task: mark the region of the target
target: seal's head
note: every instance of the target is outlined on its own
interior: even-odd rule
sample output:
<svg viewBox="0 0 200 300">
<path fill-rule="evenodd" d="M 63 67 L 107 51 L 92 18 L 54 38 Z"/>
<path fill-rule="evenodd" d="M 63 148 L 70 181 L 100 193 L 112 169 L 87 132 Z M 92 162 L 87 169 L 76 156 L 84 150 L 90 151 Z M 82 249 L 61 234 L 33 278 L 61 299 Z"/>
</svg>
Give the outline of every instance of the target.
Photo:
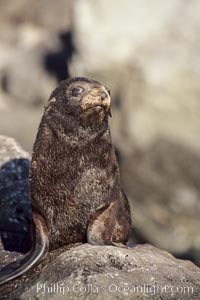
<svg viewBox="0 0 200 300">
<path fill-rule="evenodd" d="M 75 78 L 66 80 L 60 83 L 60 84 L 53 92 L 49 100 L 49 102 L 46 108 L 49 110 L 51 108 L 59 110 L 63 115 L 70 115 L 75 117 L 80 120 L 83 125 L 89 125 L 99 124 L 103 122 L 103 120 L 107 119 L 109 114 L 111 117 L 110 108 L 111 104 L 110 91 L 104 86 L 98 82 L 91 79 L 80 77 Z"/>
</svg>

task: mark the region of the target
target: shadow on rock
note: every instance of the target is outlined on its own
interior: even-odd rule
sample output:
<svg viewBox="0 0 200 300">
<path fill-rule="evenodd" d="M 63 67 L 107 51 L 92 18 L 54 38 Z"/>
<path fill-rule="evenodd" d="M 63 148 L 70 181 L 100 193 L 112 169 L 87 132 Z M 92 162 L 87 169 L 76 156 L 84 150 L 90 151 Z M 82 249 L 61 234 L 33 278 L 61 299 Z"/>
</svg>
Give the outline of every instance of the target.
<svg viewBox="0 0 200 300">
<path fill-rule="evenodd" d="M 13 251 L 25 253 L 30 249 L 31 243 L 30 236 L 31 214 L 31 210 L 29 198 L 29 183 L 28 179 L 30 160 L 25 158 L 20 158 L 18 159 L 12 159 L 1 166 L 0 171 L 0 235 L 3 249 L 9 251 Z"/>
</svg>

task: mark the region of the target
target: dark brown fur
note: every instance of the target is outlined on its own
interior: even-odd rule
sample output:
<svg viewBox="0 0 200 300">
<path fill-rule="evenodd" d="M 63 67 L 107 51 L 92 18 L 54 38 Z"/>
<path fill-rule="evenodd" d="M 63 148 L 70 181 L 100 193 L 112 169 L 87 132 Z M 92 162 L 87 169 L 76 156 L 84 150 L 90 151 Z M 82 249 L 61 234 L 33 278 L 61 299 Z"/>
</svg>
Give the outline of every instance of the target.
<svg viewBox="0 0 200 300">
<path fill-rule="evenodd" d="M 98 82 L 85 78 L 75 78 L 63 82 L 54 90 L 45 109 L 39 128 L 33 150 L 33 154 L 30 172 L 30 196 L 33 214 L 34 232 L 38 232 L 40 249 L 45 240 L 42 256 L 49 250 L 55 249 L 71 243 L 84 242 L 95 244 L 106 244 L 125 243 L 128 238 L 131 225 L 130 211 L 127 199 L 121 188 L 119 170 L 109 130 L 108 119 L 110 111 L 110 100 L 109 91 Z M 72 90 L 76 87 L 83 87 L 84 91 L 75 98 L 72 94 Z"/>
</svg>

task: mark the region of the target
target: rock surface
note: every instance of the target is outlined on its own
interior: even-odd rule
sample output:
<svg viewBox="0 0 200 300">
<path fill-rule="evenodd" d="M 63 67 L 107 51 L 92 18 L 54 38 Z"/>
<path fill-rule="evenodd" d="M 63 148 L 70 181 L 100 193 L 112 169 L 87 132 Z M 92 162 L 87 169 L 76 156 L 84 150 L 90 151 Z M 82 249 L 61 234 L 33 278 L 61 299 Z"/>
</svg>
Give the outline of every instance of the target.
<svg viewBox="0 0 200 300">
<path fill-rule="evenodd" d="M 3 299 L 3 295 L 7 294 L 7 299 L 74 299 L 153 299 L 184 299 L 186 300 L 199 299 L 200 287 L 200 269 L 190 262 L 175 259 L 173 256 L 166 252 L 149 245 L 139 245 L 129 249 L 110 246 L 93 246 L 88 244 L 84 244 L 76 247 L 65 252 L 60 255 L 51 262 L 43 267 L 40 271 L 34 270 L 16 282 L 3 287 L 0 291 Z"/>
</svg>

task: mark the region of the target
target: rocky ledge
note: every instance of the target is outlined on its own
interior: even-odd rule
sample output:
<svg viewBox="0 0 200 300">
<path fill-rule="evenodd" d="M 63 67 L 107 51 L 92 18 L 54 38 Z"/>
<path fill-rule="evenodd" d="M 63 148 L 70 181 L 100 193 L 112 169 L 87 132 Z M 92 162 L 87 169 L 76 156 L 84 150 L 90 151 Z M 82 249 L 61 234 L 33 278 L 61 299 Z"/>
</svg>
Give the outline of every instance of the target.
<svg viewBox="0 0 200 300">
<path fill-rule="evenodd" d="M 26 275 L 2 287 L 0 293 L 6 299 L 37 299 L 106 299 L 191 299 L 199 299 L 200 289 L 200 269 L 190 262 L 176 259 L 167 252 L 158 249 L 150 245 L 137 245 L 130 248 L 121 248 L 110 246 L 93 246 L 88 244 L 84 244 L 75 247 L 58 255 L 55 259 L 52 256 L 50 261 L 45 261 L 42 265 L 37 267 Z"/>
</svg>

